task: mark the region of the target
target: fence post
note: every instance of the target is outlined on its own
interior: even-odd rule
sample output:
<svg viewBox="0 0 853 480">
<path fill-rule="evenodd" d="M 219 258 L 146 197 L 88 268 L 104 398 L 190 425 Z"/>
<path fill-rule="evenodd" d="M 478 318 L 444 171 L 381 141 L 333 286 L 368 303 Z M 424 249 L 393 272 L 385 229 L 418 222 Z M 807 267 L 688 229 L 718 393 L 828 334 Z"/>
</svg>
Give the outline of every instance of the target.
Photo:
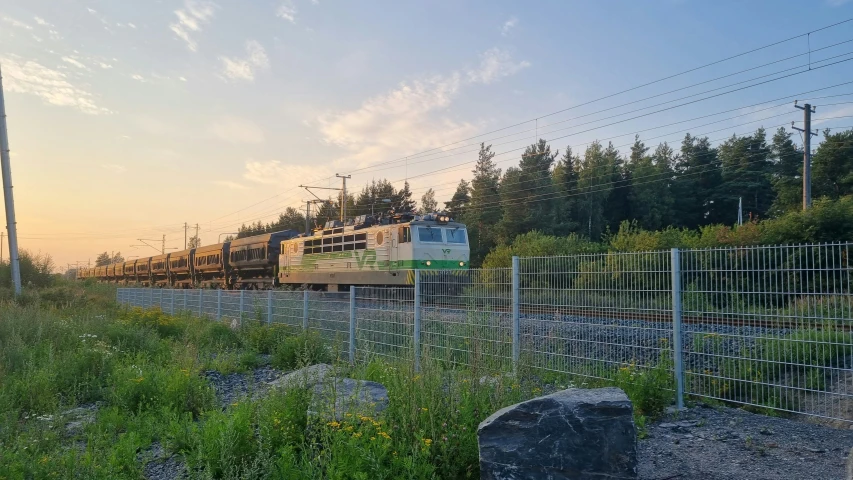
<svg viewBox="0 0 853 480">
<path fill-rule="evenodd" d="M 352 366 L 355 362 L 355 348 L 356 326 L 356 286 L 350 286 L 350 312 L 349 335 L 349 361 Z"/>
<path fill-rule="evenodd" d="M 186 288 L 184 288 L 183 291 L 183 310 L 187 315 L 188 305 L 188 299 L 187 297 L 188 293 Z"/>
<path fill-rule="evenodd" d="M 684 394 L 682 356 L 682 338 L 681 334 L 682 314 L 682 297 L 681 274 L 680 251 L 678 248 L 672 248 L 671 253 L 672 286 L 673 328 L 673 356 L 675 372 L 676 386 L 676 393 L 677 409 L 684 409 L 683 398 Z"/>
<path fill-rule="evenodd" d="M 517 372 L 520 350 L 520 316 L 519 312 L 520 296 L 519 267 L 519 257 L 513 255 L 512 260 L 512 361 L 513 371 Z"/>
<path fill-rule="evenodd" d="M 414 307 L 413 330 L 413 334 L 414 366 L 415 372 L 420 372 L 421 343 L 420 339 L 421 325 L 421 281 L 420 270 L 417 268 L 414 272 Z"/>
<path fill-rule="evenodd" d="M 198 315 L 200 319 L 203 315 L 204 313 L 203 306 L 204 294 L 205 290 L 201 288 L 197 291 L 199 291 L 199 296 Z"/>
<path fill-rule="evenodd" d="M 307 289 L 303 291 L 303 310 L 302 327 L 303 331 L 307 331 L 308 327 L 309 309 L 309 292 Z"/>
<path fill-rule="evenodd" d="M 154 299 L 153 301 L 154 295 L 154 289 L 152 288 L 149 292 L 149 302 L 148 309 L 153 308 L 154 304 Z"/>
<path fill-rule="evenodd" d="M 273 318 L 273 289 L 268 290 L 267 307 L 267 320 L 268 324 L 272 324 Z"/>
<path fill-rule="evenodd" d="M 242 322 L 244 307 L 244 298 L 245 290 L 241 289 L 240 291 L 239 310 L 239 320 Z"/>
<path fill-rule="evenodd" d="M 216 319 L 217 321 L 221 320 L 221 305 L 222 293 L 222 289 L 217 289 L 217 304 Z"/>
<path fill-rule="evenodd" d="M 174 289 L 170 289 L 171 296 L 170 301 L 170 315 L 174 315 L 175 313 L 174 306 L 175 308 L 175 291 Z"/>
</svg>

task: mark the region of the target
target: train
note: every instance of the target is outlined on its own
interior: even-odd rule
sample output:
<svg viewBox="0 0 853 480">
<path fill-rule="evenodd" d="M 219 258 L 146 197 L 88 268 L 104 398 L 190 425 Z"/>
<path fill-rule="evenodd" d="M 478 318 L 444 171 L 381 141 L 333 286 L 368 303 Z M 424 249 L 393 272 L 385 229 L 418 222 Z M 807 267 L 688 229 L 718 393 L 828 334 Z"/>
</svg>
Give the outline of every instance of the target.
<svg viewBox="0 0 853 480">
<path fill-rule="evenodd" d="M 470 245 L 466 226 L 443 213 L 417 215 L 409 213 L 385 215 L 362 215 L 344 222 L 331 221 L 307 234 L 291 230 L 268 233 L 221 243 L 91 268 L 78 268 L 77 279 L 116 283 L 120 285 L 162 288 L 196 288 L 242 290 L 259 290 L 279 288 L 301 288 L 334 292 L 354 286 L 401 286 L 414 284 L 414 270 L 466 271 L 469 267 Z"/>
</svg>

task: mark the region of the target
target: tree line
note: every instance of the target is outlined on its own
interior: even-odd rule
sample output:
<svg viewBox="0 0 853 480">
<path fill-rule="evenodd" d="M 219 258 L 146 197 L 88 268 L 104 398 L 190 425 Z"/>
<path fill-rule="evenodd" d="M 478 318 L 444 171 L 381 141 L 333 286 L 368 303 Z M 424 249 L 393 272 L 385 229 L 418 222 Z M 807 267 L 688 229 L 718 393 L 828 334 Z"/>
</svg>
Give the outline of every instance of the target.
<svg viewBox="0 0 853 480">
<path fill-rule="evenodd" d="M 802 207 L 802 149 L 792 141 L 793 133 L 781 127 L 771 136 L 762 128 L 749 135 L 735 135 L 715 147 L 708 138 L 686 134 L 677 148 L 664 141 L 651 149 L 637 135 L 632 146 L 624 154 L 611 143 L 593 142 L 580 154 L 568 147 L 561 153 L 543 139 L 525 149 L 518 164 L 503 171 L 495 163 L 491 145 L 481 144 L 471 180 L 462 179 L 443 209 L 469 227 L 472 266 L 481 265 L 487 254 L 500 245 L 511 245 L 518 236 L 533 231 L 562 238 L 572 234 L 596 243 L 619 229 L 626 220 L 640 230 L 657 231 L 669 228 L 695 230 L 708 225 L 734 225 L 741 203 L 745 222 L 776 218 Z M 812 197 L 834 200 L 853 194 L 853 130 L 834 132 L 825 129 L 822 142 L 812 157 Z M 360 193 L 346 196 L 348 217 L 387 211 L 389 207 L 402 211 L 419 211 L 407 181 L 400 190 L 383 178 L 364 186 Z M 275 222 L 242 225 L 239 237 L 284 229 L 305 230 L 305 215 L 291 206 Z M 328 219 L 338 219 L 342 195 L 321 205 L 312 220 L 317 227 Z M 438 209 L 433 188 L 422 195 L 420 212 Z"/>
</svg>

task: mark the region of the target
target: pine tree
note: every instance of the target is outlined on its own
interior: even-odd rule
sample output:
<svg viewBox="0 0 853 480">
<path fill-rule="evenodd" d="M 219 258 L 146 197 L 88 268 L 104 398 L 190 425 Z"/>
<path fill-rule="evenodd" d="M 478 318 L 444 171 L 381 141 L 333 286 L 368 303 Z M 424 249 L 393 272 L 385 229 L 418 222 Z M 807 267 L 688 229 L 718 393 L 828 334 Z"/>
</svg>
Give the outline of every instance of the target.
<svg viewBox="0 0 853 480">
<path fill-rule="evenodd" d="M 197 248 L 201 246 L 201 241 L 199 237 L 194 235 L 188 239 L 188 248 L 192 249 L 193 248 Z"/>
<path fill-rule="evenodd" d="M 848 195 L 853 194 L 853 129 L 832 134 L 828 129 L 823 132 L 824 139 L 812 157 L 812 195 L 814 199 L 823 196 L 835 199 Z"/>
<path fill-rule="evenodd" d="M 747 212 L 752 218 L 764 218 L 770 207 L 774 197 L 771 181 L 772 165 L 769 160 L 770 150 L 766 141 L 766 134 L 763 128 L 759 128 L 753 135 L 741 137 L 734 136 L 719 146 L 719 156 L 722 167 L 722 177 L 723 183 L 720 188 L 721 193 L 718 198 L 718 205 L 723 217 L 721 223 L 733 224 L 737 216 L 738 203 L 741 198 L 746 217 Z"/>
<path fill-rule="evenodd" d="M 449 216 L 454 219 L 461 220 L 462 213 L 467 207 L 471 199 L 470 194 L 470 186 L 468 182 L 463 179 L 461 179 L 454 194 L 450 201 L 445 202 L 445 209 Z"/>
<path fill-rule="evenodd" d="M 109 265 L 112 261 L 112 259 L 111 255 L 107 252 L 102 252 L 104 253 L 98 254 L 98 255 L 95 262 L 95 266 L 97 267 Z"/>
<path fill-rule="evenodd" d="M 412 193 L 408 181 L 405 181 L 403 189 L 396 192 L 392 197 L 393 207 L 399 212 L 414 212 L 417 206 L 415 201 L 412 198 Z"/>
<path fill-rule="evenodd" d="M 549 234 L 553 232 L 553 183 L 551 177 L 551 167 L 559 152 L 551 152 L 550 147 L 544 139 L 525 149 L 518 167 L 508 169 L 501 183 L 500 197 L 503 214 L 498 228 L 500 241 L 509 244 L 517 235 L 535 230 Z"/>
<path fill-rule="evenodd" d="M 604 219 L 605 228 L 611 231 L 617 231 L 621 222 L 629 217 L 629 200 L 631 188 L 631 177 L 630 173 L 624 166 L 624 162 L 618 151 L 611 142 L 608 146 L 604 153 L 607 160 L 609 174 L 612 187 L 605 202 Z"/>
<path fill-rule="evenodd" d="M 635 219 L 640 227 L 649 230 L 657 230 L 672 224 L 673 220 L 673 199 L 671 189 L 672 172 L 671 167 L 674 160 L 674 153 L 667 143 L 661 143 L 656 149 L 653 155 L 646 155 L 648 148 L 641 142 L 637 136 L 631 150 L 632 152 L 627 167 L 634 182 L 630 194 L 630 206 L 631 218 Z"/>
<path fill-rule="evenodd" d="M 567 147 L 564 154 L 557 163 L 552 174 L 555 194 L 554 205 L 553 230 L 556 235 L 563 236 L 577 232 L 580 226 L 578 219 L 578 198 L 578 174 L 576 166 L 580 162 L 573 154 L 571 148 Z"/>
<path fill-rule="evenodd" d="M 774 165 L 772 183 L 775 196 L 771 210 L 771 215 L 780 215 L 786 212 L 798 209 L 802 206 L 802 166 L 803 152 L 791 141 L 792 133 L 786 131 L 785 127 L 780 127 L 774 135 L 770 149 L 771 153 L 771 161 Z"/>
<path fill-rule="evenodd" d="M 673 213 L 674 217 L 672 222 L 675 226 L 694 229 L 701 225 L 720 223 L 723 218 L 720 212 L 719 189 L 722 182 L 720 170 L 720 164 L 716 149 L 712 148 L 707 137 L 701 138 L 692 137 L 688 132 L 683 140 L 679 157 L 674 161 L 674 176 L 672 184 L 673 197 L 679 200 L 674 203 Z"/>
<path fill-rule="evenodd" d="M 578 189 L 581 194 L 579 208 L 581 224 L 580 230 L 592 240 L 598 240 L 605 228 L 604 208 L 613 186 L 611 167 L 611 159 L 605 155 L 605 150 L 597 140 L 587 147 L 579 169 L 578 178 Z"/>
<path fill-rule="evenodd" d="M 499 193 L 501 171 L 494 163 L 493 158 L 495 154 L 491 151 L 491 147 L 481 143 L 478 159 L 474 169 L 471 184 L 471 198 L 467 207 L 463 212 L 462 219 L 468 228 L 471 255 L 470 259 L 472 266 L 479 266 L 485 256 L 496 244 L 497 239 L 495 229 L 502 216 Z"/>
<path fill-rule="evenodd" d="M 437 212 L 438 203 L 435 199 L 435 193 L 433 189 L 429 188 L 424 194 L 421 199 L 421 212 L 424 213 Z"/>
</svg>

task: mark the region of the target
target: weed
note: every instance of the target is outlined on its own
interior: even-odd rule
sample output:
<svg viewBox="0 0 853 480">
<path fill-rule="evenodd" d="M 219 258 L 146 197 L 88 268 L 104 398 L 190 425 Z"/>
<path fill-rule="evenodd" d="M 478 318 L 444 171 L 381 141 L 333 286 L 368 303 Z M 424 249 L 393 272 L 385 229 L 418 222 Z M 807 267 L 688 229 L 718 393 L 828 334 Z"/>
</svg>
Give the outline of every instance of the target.
<svg viewBox="0 0 853 480">
<path fill-rule="evenodd" d="M 329 363 L 334 359 L 331 350 L 318 333 L 310 331 L 301 333 L 299 335 L 287 338 L 277 346 L 273 354 L 272 363 L 277 368 L 289 370 L 303 366 L 321 363 Z"/>
</svg>

